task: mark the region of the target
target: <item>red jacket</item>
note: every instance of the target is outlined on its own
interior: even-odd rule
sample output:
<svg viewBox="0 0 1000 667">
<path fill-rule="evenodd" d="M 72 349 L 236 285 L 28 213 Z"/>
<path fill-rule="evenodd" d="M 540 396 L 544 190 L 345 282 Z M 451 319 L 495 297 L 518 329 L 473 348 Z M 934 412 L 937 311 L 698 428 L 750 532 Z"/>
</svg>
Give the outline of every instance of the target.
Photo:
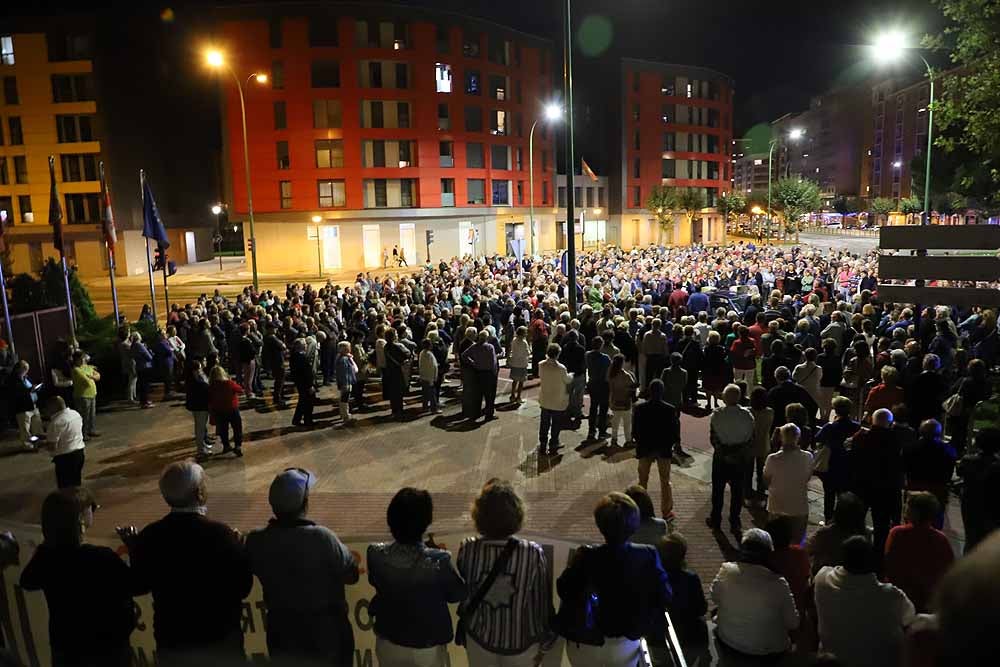
<svg viewBox="0 0 1000 667">
<path fill-rule="evenodd" d="M 215 414 L 227 414 L 235 411 L 239 409 L 239 396 L 243 391 L 239 384 L 231 380 L 224 381 L 214 381 L 210 383 L 209 390 L 209 411 Z"/>
<path fill-rule="evenodd" d="M 884 570 L 884 580 L 900 588 L 912 601 L 918 612 L 924 612 L 928 610 L 930 599 L 937 584 L 954 560 L 954 553 L 947 537 L 940 531 L 930 526 L 916 526 L 909 523 L 892 528 L 888 536 L 885 547 Z"/>
<path fill-rule="evenodd" d="M 733 343 L 730 349 L 730 352 L 734 368 L 742 370 L 750 370 L 756 368 L 756 346 L 752 338 L 745 339 L 737 338 Z"/>
</svg>

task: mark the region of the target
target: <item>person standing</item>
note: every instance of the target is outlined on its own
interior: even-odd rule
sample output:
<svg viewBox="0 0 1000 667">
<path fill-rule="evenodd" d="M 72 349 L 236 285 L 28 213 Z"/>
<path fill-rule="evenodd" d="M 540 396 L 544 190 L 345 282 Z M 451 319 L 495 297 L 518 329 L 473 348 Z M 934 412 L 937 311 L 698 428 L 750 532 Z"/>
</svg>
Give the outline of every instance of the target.
<svg viewBox="0 0 1000 667">
<path fill-rule="evenodd" d="M 128 551 L 137 594 L 153 593 L 153 626 L 158 664 L 173 667 L 206 664 L 232 666 L 244 663 L 242 622 L 243 602 L 253 586 L 253 574 L 238 532 L 226 525 L 206 517 L 208 488 L 204 469 L 198 463 L 183 461 L 167 465 L 160 478 L 159 489 L 171 512 L 137 532 L 133 525 L 116 529 Z"/>
<path fill-rule="evenodd" d="M 688 380 L 688 371 L 682 366 L 683 360 L 682 353 L 675 352 L 670 355 L 670 365 L 661 372 L 660 379 L 664 387 L 664 400 L 675 407 L 680 408 L 684 403 L 684 395 Z"/>
<path fill-rule="evenodd" d="M 407 386 L 405 379 L 404 368 L 409 365 L 411 356 L 409 350 L 397 341 L 397 333 L 395 329 L 389 327 L 384 334 L 386 342 L 384 349 L 385 363 L 383 374 L 383 386 L 391 405 L 392 416 L 399 421 L 404 417 L 403 406 L 403 401 Z"/>
<path fill-rule="evenodd" d="M 300 338 L 295 340 L 290 358 L 290 373 L 292 380 L 295 385 L 298 398 L 292 421 L 293 427 L 303 425 L 307 428 L 313 428 L 313 416 L 315 401 L 315 380 L 314 365 L 309 359 L 306 353 L 304 339 Z"/>
<path fill-rule="evenodd" d="M 467 348 L 462 357 L 463 361 L 472 369 L 475 375 L 475 380 L 477 401 L 471 419 L 477 419 L 480 412 L 481 406 L 480 399 L 486 403 L 483 412 L 486 422 L 495 418 L 494 409 L 496 396 L 498 363 L 496 349 L 489 342 L 489 333 L 485 329 L 478 332 L 475 343 Z"/>
<path fill-rule="evenodd" d="M 243 391 L 239 384 L 231 380 L 225 369 L 220 365 L 216 365 L 211 372 L 209 390 L 209 411 L 217 429 L 217 433 L 223 445 L 222 455 L 232 450 L 237 458 L 243 457 L 242 448 L 242 419 L 239 408 L 239 396 Z M 234 445 L 231 450 L 229 443 L 229 431 L 232 427 Z"/>
<path fill-rule="evenodd" d="M 576 330 L 569 330 L 563 338 L 559 360 L 564 365 L 571 376 L 570 392 L 568 410 L 568 417 L 576 422 L 582 421 L 583 415 L 583 399 L 587 380 L 586 373 L 586 351 L 580 340 L 580 333 Z"/>
<path fill-rule="evenodd" d="M 351 343 L 347 341 L 340 341 L 338 345 L 338 356 L 335 362 L 335 371 L 337 386 L 339 393 L 339 410 L 343 425 L 350 424 L 353 420 L 350 415 L 350 398 L 354 387 L 358 382 L 358 366 L 353 357 Z"/>
<path fill-rule="evenodd" d="M 595 336 L 591 343 L 591 349 L 586 355 L 587 381 L 587 389 L 590 396 L 590 403 L 588 421 L 588 439 L 593 440 L 608 438 L 608 414 L 610 391 L 608 380 L 608 375 L 612 360 L 601 351 L 604 345 L 603 337 Z"/>
<path fill-rule="evenodd" d="M 10 400 L 11 409 L 15 416 L 19 433 L 19 440 L 23 448 L 28 451 L 35 451 L 37 442 L 43 431 L 41 416 L 37 408 L 37 388 L 28 376 L 30 367 L 27 361 L 21 360 L 16 364 L 9 380 Z"/>
<path fill-rule="evenodd" d="M 46 405 L 49 421 L 45 445 L 50 451 L 55 469 L 57 488 L 61 489 L 81 486 L 83 465 L 85 461 L 83 427 L 83 419 L 77 411 L 67 407 L 61 396 L 53 396 Z"/>
<path fill-rule="evenodd" d="M 432 341 L 426 337 L 421 344 L 421 350 L 418 360 L 418 368 L 422 399 L 422 411 L 429 411 L 435 414 L 439 413 L 436 386 L 438 371 L 437 360 L 432 350 Z"/>
<path fill-rule="evenodd" d="M 851 438 L 850 455 L 853 491 L 860 497 L 872 514 L 876 558 L 884 552 L 884 545 L 891 527 L 900 524 L 902 510 L 901 497 L 904 475 L 899 431 L 892 428 L 893 415 L 888 409 L 880 409 L 873 412 L 871 428 L 861 430 Z"/>
<path fill-rule="evenodd" d="M 194 436 L 197 454 L 195 460 L 202 460 L 210 456 L 212 449 L 207 430 L 209 415 L 209 381 L 204 372 L 204 365 L 201 359 L 191 359 L 189 371 L 185 386 L 185 407 L 192 415 L 194 423 Z"/>
<path fill-rule="evenodd" d="M 815 437 L 815 454 L 818 464 L 813 466 L 823 484 L 824 494 L 824 519 L 827 524 L 833 520 L 836 500 L 839 495 L 850 488 L 851 478 L 851 465 L 845 442 L 860 430 L 860 424 L 852 418 L 852 403 L 848 397 L 838 396 L 832 399 L 833 421 L 824 424 Z"/>
<path fill-rule="evenodd" d="M 539 364 L 540 387 L 538 401 L 541 409 L 539 435 L 539 455 L 546 455 L 555 456 L 560 447 L 559 438 L 569 401 L 569 386 L 572 379 L 565 366 L 558 361 L 561 350 L 558 345 L 554 344 L 548 347 L 545 360 Z"/>
<path fill-rule="evenodd" d="M 755 378 L 756 374 L 757 347 L 754 341 L 749 335 L 749 329 L 742 325 L 737 325 L 737 336 L 730 347 L 730 357 L 732 362 L 735 381 L 745 381 L 749 392 L 756 384 Z"/>
<path fill-rule="evenodd" d="M 754 428 L 753 441 L 750 454 L 751 458 L 746 470 L 746 476 L 744 482 L 744 495 L 747 499 L 755 496 L 758 501 L 766 500 L 766 484 L 764 480 L 764 467 L 766 459 L 771 453 L 771 442 L 774 411 L 767 403 L 767 390 L 762 386 L 756 386 L 750 394 L 750 409 L 754 419 Z M 752 485 L 755 479 L 757 488 Z"/>
<path fill-rule="evenodd" d="M 891 530 L 886 542 L 884 560 L 884 580 L 900 588 L 913 603 L 918 613 L 928 613 L 933 594 L 943 576 L 955 559 L 949 538 L 933 525 L 942 509 L 933 493 L 919 491 L 909 494 L 906 509 L 906 523 L 895 527 Z"/>
<path fill-rule="evenodd" d="M 764 468 L 764 478 L 769 490 L 767 508 L 771 520 L 783 516 L 789 517 L 789 530 L 792 543 L 800 544 L 805 535 L 808 518 L 808 483 L 812 475 L 813 458 L 811 453 L 802 450 L 799 445 L 800 429 L 795 423 L 788 423 L 780 427 L 781 449 L 767 457 Z"/>
<path fill-rule="evenodd" d="M 661 490 L 661 511 L 664 519 L 670 521 L 674 518 L 672 489 L 670 477 L 673 449 L 680 441 L 680 415 L 678 407 L 665 401 L 663 382 L 654 379 L 649 386 L 648 400 L 635 406 L 634 411 L 633 433 L 636 441 L 636 456 L 638 460 L 638 470 L 639 484 L 648 489 L 650 471 L 654 461 L 657 465 Z"/>
<path fill-rule="evenodd" d="M 97 369 L 89 364 L 89 357 L 81 350 L 75 350 L 73 357 L 73 369 L 72 373 L 73 385 L 74 403 L 83 418 L 83 431 L 85 439 L 96 437 L 100 435 L 96 430 L 96 405 L 97 389 L 96 382 L 100 381 L 101 377 Z"/>
<path fill-rule="evenodd" d="M 730 489 L 730 506 L 729 517 L 730 527 L 735 536 L 742 533 L 741 515 L 743 500 L 743 483 L 745 468 L 750 457 L 754 431 L 754 418 L 751 412 L 740 405 L 741 391 L 739 386 L 730 383 L 723 391 L 724 406 L 715 410 L 710 419 L 710 439 L 714 450 L 712 462 L 712 512 L 705 522 L 713 530 L 720 530 L 724 495 L 726 484 Z"/>
<path fill-rule="evenodd" d="M 649 383 L 654 379 L 659 378 L 666 363 L 669 350 L 666 334 L 661 330 L 663 321 L 654 316 L 650 325 L 651 329 L 643 335 L 639 344 L 640 362 L 640 377 L 639 381 L 644 395 Z"/>
<path fill-rule="evenodd" d="M 246 551 L 251 571 L 260 580 L 268 612 L 266 628 L 268 651 L 272 662 L 279 665 L 321 664 L 350 667 L 354 658 L 354 638 L 344 586 L 358 583 L 359 567 L 353 555 L 332 531 L 308 519 L 310 490 L 315 486 L 316 478 L 310 471 L 300 468 L 289 468 L 277 475 L 270 486 L 268 499 L 274 515 L 266 527 L 251 531 L 246 537 Z"/>
<path fill-rule="evenodd" d="M 516 329 L 515 335 L 511 342 L 507 362 L 511 383 L 511 402 L 521 404 L 521 394 L 527 375 L 529 363 L 531 359 L 531 349 L 527 340 L 527 327 L 521 326 Z"/>
<path fill-rule="evenodd" d="M 961 512 L 965 534 L 965 546 L 964 553 L 967 554 L 990 534 L 1000 528 L 1000 428 L 990 426 L 980 430 L 975 439 L 974 446 L 957 464 L 957 474 L 964 482 L 961 500 Z"/>
<path fill-rule="evenodd" d="M 139 332 L 132 332 L 130 350 L 135 364 L 137 376 L 138 400 L 142 409 L 152 408 L 153 404 L 150 398 L 150 385 L 153 366 L 153 355 L 144 343 Z"/>
<path fill-rule="evenodd" d="M 285 377 L 285 357 L 287 350 L 285 343 L 277 336 L 274 326 L 269 325 L 262 344 L 262 362 L 266 370 L 270 372 L 273 379 L 273 403 L 279 408 L 285 405 L 284 383 Z"/>
<path fill-rule="evenodd" d="M 635 400 L 636 390 L 638 386 L 634 375 L 624 369 L 625 355 L 619 354 L 613 358 L 608 374 L 609 398 L 610 408 L 612 412 L 611 431 L 611 447 L 618 447 L 618 428 L 623 425 L 624 435 L 624 443 L 627 445 L 632 443 L 632 407 Z"/>
</svg>

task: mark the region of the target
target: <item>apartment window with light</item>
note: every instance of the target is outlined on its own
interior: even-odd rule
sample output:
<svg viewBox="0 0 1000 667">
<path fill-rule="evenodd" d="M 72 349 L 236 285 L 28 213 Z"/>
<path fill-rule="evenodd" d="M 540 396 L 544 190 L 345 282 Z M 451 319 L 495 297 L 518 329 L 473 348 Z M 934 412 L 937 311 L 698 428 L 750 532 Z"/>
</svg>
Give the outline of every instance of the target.
<svg viewBox="0 0 1000 667">
<path fill-rule="evenodd" d="M 340 128 L 342 124 L 342 108 L 340 100 L 313 100 L 313 106 L 314 128 L 318 129 L 333 128 Z"/>
<path fill-rule="evenodd" d="M 508 206 L 511 204 L 510 197 L 510 181 L 504 180 L 491 180 L 492 192 L 492 205 L 497 206 Z"/>
<path fill-rule="evenodd" d="M 33 212 L 30 195 L 18 195 L 18 206 L 22 223 L 28 223 L 33 222 Z"/>
<path fill-rule="evenodd" d="M 467 179 L 467 204 L 472 205 L 480 205 L 486 203 L 485 188 L 485 179 Z"/>
<path fill-rule="evenodd" d="M 283 101 L 275 101 L 273 104 L 274 128 L 276 130 L 280 130 L 287 129 L 287 124 L 286 103 Z"/>
<path fill-rule="evenodd" d="M 273 49 L 282 48 L 283 43 L 282 36 L 282 21 L 280 17 L 273 17 L 268 21 L 269 39 L 269 46 Z"/>
<path fill-rule="evenodd" d="M 455 207 L 455 182 L 453 178 L 443 178 L 440 180 L 441 188 L 441 207 Z"/>
<path fill-rule="evenodd" d="M 436 63 L 436 92 L 441 93 L 452 93 L 452 71 L 450 65 L 443 63 Z"/>
<path fill-rule="evenodd" d="M 405 168 L 413 166 L 411 144 L 409 141 L 398 142 L 398 168 Z"/>
<path fill-rule="evenodd" d="M 316 164 L 316 168 L 341 168 L 344 166 L 343 145 L 343 140 L 337 139 L 324 139 L 314 141 Z"/>
<path fill-rule="evenodd" d="M 339 62 L 331 60 L 318 60 L 311 63 L 311 87 L 316 88 L 334 88 L 340 86 L 340 75 Z"/>
<path fill-rule="evenodd" d="M 491 115 L 491 133 L 497 136 L 503 136 L 507 134 L 507 118 L 506 111 L 502 110 L 494 110 Z"/>
<path fill-rule="evenodd" d="M 492 75 L 489 78 L 489 87 L 490 97 L 498 101 L 505 101 L 507 94 L 507 77 Z"/>
<path fill-rule="evenodd" d="M 437 123 L 438 130 L 442 131 L 450 129 L 450 117 L 449 108 L 446 103 L 438 104 Z"/>
<path fill-rule="evenodd" d="M 318 204 L 320 208 L 342 207 L 346 205 L 346 193 L 344 180 L 321 180 L 317 182 L 318 184 Z"/>
<path fill-rule="evenodd" d="M 272 89 L 279 90 L 284 88 L 284 67 L 282 61 L 272 61 L 270 78 Z"/>
<path fill-rule="evenodd" d="M 466 168 L 484 168 L 485 166 L 483 144 L 479 143 L 466 143 Z"/>
<path fill-rule="evenodd" d="M 15 174 L 15 184 L 28 184 L 28 174 L 27 170 L 26 157 L 18 155 L 13 157 L 14 170 Z"/>
<path fill-rule="evenodd" d="M 98 181 L 97 155 L 93 154 L 64 154 L 60 156 L 63 180 L 67 182 Z"/>
<path fill-rule="evenodd" d="M 289 145 L 287 141 L 277 141 L 276 144 L 277 169 L 282 170 L 289 169 L 290 167 Z"/>
<path fill-rule="evenodd" d="M 480 87 L 481 85 L 480 73 L 476 70 L 466 70 L 465 75 L 465 93 L 469 95 L 480 95 L 481 91 Z"/>
<path fill-rule="evenodd" d="M 465 132 L 482 132 L 483 128 L 482 121 L 482 109 L 479 107 L 465 107 L 464 111 L 465 121 Z"/>
<path fill-rule="evenodd" d="M 23 132 L 21 118 L 16 116 L 10 116 L 8 119 L 9 140 L 10 146 L 23 145 Z M 2 138 L 0 138 L 0 143 L 2 143 Z"/>
<path fill-rule="evenodd" d="M 292 208 L 292 186 L 291 181 L 280 181 L 279 186 L 280 208 L 283 209 L 288 209 Z"/>
<path fill-rule="evenodd" d="M 0 36 L 0 64 L 5 65 L 15 65 L 15 56 L 14 52 L 13 39 L 11 35 Z"/>
</svg>

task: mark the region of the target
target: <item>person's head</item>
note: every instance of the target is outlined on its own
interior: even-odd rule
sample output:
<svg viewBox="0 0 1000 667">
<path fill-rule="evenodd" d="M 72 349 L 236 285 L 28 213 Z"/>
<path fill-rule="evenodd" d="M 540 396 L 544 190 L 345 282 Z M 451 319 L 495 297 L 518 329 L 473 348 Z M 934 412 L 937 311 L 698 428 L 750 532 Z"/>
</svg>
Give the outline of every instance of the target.
<svg viewBox="0 0 1000 667">
<path fill-rule="evenodd" d="M 650 382 L 648 389 L 651 401 L 658 401 L 662 399 L 664 394 L 664 383 L 659 379 L 655 379 Z"/>
<path fill-rule="evenodd" d="M 561 347 L 557 344 L 553 343 L 548 346 L 546 353 L 547 358 L 554 360 L 558 358 L 561 352 Z"/>
<path fill-rule="evenodd" d="M 81 350 L 75 350 L 72 356 L 73 365 L 78 367 L 84 365 L 86 358 L 86 354 Z"/>
<path fill-rule="evenodd" d="M 406 487 L 397 492 L 391 501 L 387 509 L 387 522 L 394 539 L 398 542 L 404 544 L 416 544 L 421 541 L 427 529 L 433 521 L 433 505 L 431 496 L 428 491 L 414 488 Z"/>
<path fill-rule="evenodd" d="M 597 351 L 601 350 L 604 344 L 604 339 L 600 336 L 594 336 L 591 342 L 591 349 Z"/>
<path fill-rule="evenodd" d="M 608 545 L 616 546 L 625 543 L 638 528 L 640 519 L 639 509 L 634 501 L 624 493 L 612 492 L 603 497 L 598 503 L 594 511 L 594 517 L 596 525 Z"/>
<path fill-rule="evenodd" d="M 831 403 L 833 411 L 837 418 L 849 418 L 851 414 L 853 406 L 852 401 L 848 398 L 844 396 L 838 396 L 833 398 Z"/>
<path fill-rule="evenodd" d="M 471 511 L 472 518 L 477 530 L 487 539 L 504 539 L 518 532 L 523 524 L 525 511 L 523 502 L 509 481 L 491 479 L 484 486 L 474 501 Z"/>
<path fill-rule="evenodd" d="M 46 544 L 52 547 L 65 547 L 76 546 L 82 543 L 84 534 L 93 521 L 93 512 L 96 507 L 96 502 L 88 490 L 78 486 L 78 488 L 65 488 L 51 493 L 43 500 L 41 521 L 43 537 Z"/>
<path fill-rule="evenodd" d="M 872 416 L 872 426 L 878 428 L 889 428 L 893 422 L 893 413 L 888 409 L 882 408 L 875 411 Z"/>
<path fill-rule="evenodd" d="M 687 539 L 679 532 L 675 531 L 668 534 L 661 539 L 657 545 L 663 567 L 667 572 L 676 572 L 682 570 L 686 567 L 686 555 L 688 548 Z"/>
<path fill-rule="evenodd" d="M 920 437 L 926 439 L 940 439 L 943 431 L 941 423 L 934 419 L 927 419 L 920 423 L 918 432 Z"/>
<path fill-rule="evenodd" d="M 723 402 L 724 402 L 726 406 L 733 406 L 738 405 L 742 397 L 742 390 L 737 384 L 728 384 L 724 389 L 722 393 Z"/>
<path fill-rule="evenodd" d="M 655 517 L 655 510 L 651 498 L 644 486 L 638 485 L 632 485 L 626 489 L 624 493 L 633 501 L 638 508 L 640 520 L 647 520 Z"/>
<path fill-rule="evenodd" d="M 612 359 L 610 370 L 610 374 L 616 375 L 622 371 L 624 367 L 625 357 L 621 354 L 616 354 Z"/>
<path fill-rule="evenodd" d="M 888 363 L 882 367 L 880 374 L 883 384 L 888 387 L 893 387 L 897 385 L 899 374 L 898 369 Z"/>
<path fill-rule="evenodd" d="M 997 565 L 1000 560 L 1000 532 L 995 532 L 954 564 L 936 587 L 936 594 L 931 605 L 936 612 L 938 629 L 937 636 L 937 664 L 942 667 L 954 665 L 987 665 L 996 663 L 996 637 L 1000 636 L 1000 577 L 996 577 Z"/>
<path fill-rule="evenodd" d="M 683 355 L 678 352 L 673 352 L 670 356 L 670 363 L 672 367 L 676 368 L 680 368 L 683 360 Z"/>
<path fill-rule="evenodd" d="M 974 359 L 968 362 L 967 369 L 968 374 L 972 379 L 980 381 L 985 381 L 987 376 L 987 368 L 985 362 L 981 359 Z"/>
<path fill-rule="evenodd" d="M 824 353 L 828 355 L 832 355 L 836 353 L 837 347 L 836 341 L 831 338 L 827 338 L 822 341 L 821 345 Z"/>
<path fill-rule="evenodd" d="M 799 426 L 793 423 L 787 423 L 780 428 L 780 438 L 783 449 L 793 449 L 799 447 L 799 440 L 801 433 Z"/>
<path fill-rule="evenodd" d="M 210 378 L 212 382 L 224 382 L 230 379 L 228 374 L 224 368 L 220 365 L 216 365 L 212 367 Z"/>
<path fill-rule="evenodd" d="M 269 489 L 269 502 L 276 518 L 280 521 L 289 521 L 302 518 L 307 514 L 309 493 L 316 483 L 316 478 L 314 474 L 303 468 L 287 468 L 276 476 Z"/>
<path fill-rule="evenodd" d="M 47 400 L 45 404 L 45 411 L 46 415 L 53 415 L 66 409 L 66 404 L 64 399 L 60 396 L 54 395 Z"/>
<path fill-rule="evenodd" d="M 756 386 L 751 392 L 749 397 L 751 410 L 760 411 L 768 408 L 767 389 L 762 386 Z"/>
<path fill-rule="evenodd" d="M 932 493 L 920 491 L 910 493 L 908 497 L 905 514 L 905 519 L 915 526 L 927 527 L 931 525 L 942 509 L 939 500 Z"/>
<path fill-rule="evenodd" d="M 742 536 L 740 544 L 740 557 L 741 561 L 749 563 L 762 565 L 766 563 L 774 549 L 772 538 L 766 531 L 758 528 L 752 528 L 745 531 Z"/>
<path fill-rule="evenodd" d="M 856 534 L 864 534 L 866 530 L 865 521 L 867 510 L 859 496 L 851 492 L 845 492 L 837 495 L 834 511 L 834 525 L 843 530 Z"/>
<path fill-rule="evenodd" d="M 765 529 L 772 539 L 773 546 L 775 551 L 779 551 L 787 549 L 790 545 L 794 537 L 794 529 L 792 516 L 784 515 L 778 515 L 766 523 Z"/>
<path fill-rule="evenodd" d="M 875 562 L 872 544 L 866 536 L 855 535 L 846 539 L 842 544 L 843 566 L 849 574 L 868 574 L 874 571 Z"/>
<path fill-rule="evenodd" d="M 173 509 L 189 509 L 205 506 L 207 498 L 207 479 L 204 469 L 197 463 L 193 461 L 181 461 L 169 464 L 164 468 L 159 481 L 159 488 L 164 501 Z"/>
<path fill-rule="evenodd" d="M 809 416 L 808 411 L 802 403 L 791 403 L 786 406 L 786 411 L 785 413 L 787 422 L 797 425 L 801 428 L 807 426 L 809 421 Z"/>
<path fill-rule="evenodd" d="M 351 353 L 351 346 L 350 342 L 346 341 L 339 341 L 337 348 L 338 353 L 342 355 L 346 355 Z"/>
<path fill-rule="evenodd" d="M 718 345 L 721 341 L 721 337 L 718 331 L 713 330 L 709 332 L 707 339 L 707 343 L 710 345 Z"/>
<path fill-rule="evenodd" d="M 932 353 L 924 355 L 922 362 L 922 369 L 925 371 L 931 371 L 935 372 L 939 370 L 941 366 L 941 361 L 939 356 Z"/>
</svg>

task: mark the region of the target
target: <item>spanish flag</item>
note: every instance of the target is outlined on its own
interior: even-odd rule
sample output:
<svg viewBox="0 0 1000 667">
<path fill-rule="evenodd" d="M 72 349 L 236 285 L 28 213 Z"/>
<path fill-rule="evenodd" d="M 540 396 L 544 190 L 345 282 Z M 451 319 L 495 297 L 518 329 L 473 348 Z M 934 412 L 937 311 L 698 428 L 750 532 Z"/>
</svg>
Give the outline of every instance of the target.
<svg viewBox="0 0 1000 667">
<path fill-rule="evenodd" d="M 586 162 L 583 158 L 581 158 L 582 170 L 583 174 L 589 177 L 592 181 L 596 182 L 598 181 L 598 177 Z"/>
</svg>

